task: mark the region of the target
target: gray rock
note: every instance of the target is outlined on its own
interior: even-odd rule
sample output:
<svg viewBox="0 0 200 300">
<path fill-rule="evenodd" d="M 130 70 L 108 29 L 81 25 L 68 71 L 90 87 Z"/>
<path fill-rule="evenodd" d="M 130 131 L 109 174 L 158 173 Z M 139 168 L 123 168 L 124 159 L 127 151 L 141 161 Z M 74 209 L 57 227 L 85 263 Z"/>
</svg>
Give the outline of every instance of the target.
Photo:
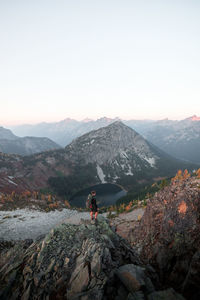
<svg viewBox="0 0 200 300">
<path fill-rule="evenodd" d="M 150 294 L 147 299 L 150 300 L 185 300 L 185 298 L 181 295 L 177 293 L 171 288 L 163 291 L 157 291 Z"/>
<path fill-rule="evenodd" d="M 70 285 L 69 290 L 67 294 L 69 299 L 73 297 L 75 295 L 87 289 L 88 283 L 89 285 L 90 278 L 88 269 L 88 265 L 84 266 L 84 264 L 82 264 L 82 265 L 78 267 L 78 272 L 76 269 L 75 271 L 76 275 L 74 276 L 73 274 L 73 277 L 70 283 L 69 283 Z"/>
<path fill-rule="evenodd" d="M 146 289 L 148 294 L 148 292 L 152 292 L 154 289 L 153 285 L 151 281 L 145 274 L 145 268 L 140 267 L 133 264 L 130 264 L 122 266 L 117 270 L 116 274 L 122 282 L 125 285 L 129 292 L 133 293 L 142 289 Z"/>
<path fill-rule="evenodd" d="M 145 297 L 142 291 L 137 291 L 139 292 L 135 292 L 131 294 L 129 294 L 126 300 L 145 300 Z"/>
<path fill-rule="evenodd" d="M 127 242 L 118 236 L 110 227 L 105 218 L 99 218 L 98 225 L 85 224 L 79 225 L 62 224 L 53 230 L 42 240 L 36 241 L 27 248 L 23 249 L 23 242 L 12 247 L 5 255 L 0 271 L 0 284 L 1 288 L 0 299 L 10 299 L 14 300 L 20 297 L 24 300 L 33 299 L 59 299 L 82 300 L 108 300 L 112 299 L 121 300 L 143 300 L 143 292 L 146 297 L 155 290 L 149 277 L 145 272 L 149 273 L 153 272 L 141 267 L 141 263 L 134 251 Z M 131 296 L 127 294 L 131 292 Z"/>
</svg>

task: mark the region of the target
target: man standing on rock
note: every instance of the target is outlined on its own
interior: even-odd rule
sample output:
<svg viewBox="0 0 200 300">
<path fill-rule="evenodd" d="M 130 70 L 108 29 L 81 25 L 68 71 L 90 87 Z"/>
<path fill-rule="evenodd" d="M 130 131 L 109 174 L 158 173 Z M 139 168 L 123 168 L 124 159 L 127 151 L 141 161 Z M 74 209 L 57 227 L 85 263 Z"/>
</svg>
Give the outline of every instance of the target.
<svg viewBox="0 0 200 300">
<path fill-rule="evenodd" d="M 91 191 L 91 192 L 88 196 L 87 200 L 88 206 L 90 209 L 90 215 L 92 221 L 93 219 L 93 214 L 94 212 L 95 221 L 97 220 L 98 210 L 97 204 L 96 201 L 96 191 Z"/>
</svg>

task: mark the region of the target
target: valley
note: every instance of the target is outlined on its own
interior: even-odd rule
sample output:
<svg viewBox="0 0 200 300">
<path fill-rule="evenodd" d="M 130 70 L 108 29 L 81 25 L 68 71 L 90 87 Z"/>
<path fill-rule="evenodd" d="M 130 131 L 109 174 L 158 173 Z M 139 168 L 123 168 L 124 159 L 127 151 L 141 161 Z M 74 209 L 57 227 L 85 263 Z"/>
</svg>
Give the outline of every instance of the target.
<svg viewBox="0 0 200 300">
<path fill-rule="evenodd" d="M 175 159 L 147 141 L 135 131 L 121 122 L 117 121 L 107 126 L 90 132 L 76 139 L 69 145 L 63 149 L 53 150 L 23 157 L 19 156 L 0 153 L 0 185 L 1 191 L 7 193 L 29 191 L 44 191 L 52 193 L 63 199 L 68 200 L 74 195 L 81 190 L 90 187 L 94 185 L 107 183 L 121 185 L 126 191 L 137 190 L 145 185 L 152 184 L 160 177 L 169 177 L 174 175 L 178 169 L 186 169 L 190 170 L 197 169 L 197 165 Z"/>
</svg>

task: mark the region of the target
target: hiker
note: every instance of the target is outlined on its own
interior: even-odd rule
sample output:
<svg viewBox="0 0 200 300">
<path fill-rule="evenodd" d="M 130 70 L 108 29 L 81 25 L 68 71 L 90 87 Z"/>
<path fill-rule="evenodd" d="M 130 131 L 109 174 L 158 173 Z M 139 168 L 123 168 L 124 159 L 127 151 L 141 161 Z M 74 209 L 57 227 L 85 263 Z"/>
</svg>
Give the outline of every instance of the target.
<svg viewBox="0 0 200 300">
<path fill-rule="evenodd" d="M 89 209 L 90 207 L 90 212 L 91 220 L 93 220 L 93 212 L 94 214 L 95 220 L 97 220 L 98 210 L 98 208 L 96 202 L 96 191 L 91 191 L 91 192 L 88 196 L 87 201 Z"/>
</svg>

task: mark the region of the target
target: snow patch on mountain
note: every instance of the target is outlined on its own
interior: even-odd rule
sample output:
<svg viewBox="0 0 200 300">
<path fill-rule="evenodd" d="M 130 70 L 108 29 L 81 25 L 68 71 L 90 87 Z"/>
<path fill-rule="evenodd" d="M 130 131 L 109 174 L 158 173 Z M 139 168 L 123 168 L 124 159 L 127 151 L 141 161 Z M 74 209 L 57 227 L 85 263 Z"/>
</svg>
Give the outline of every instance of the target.
<svg viewBox="0 0 200 300">
<path fill-rule="evenodd" d="M 145 160 L 149 163 L 151 167 L 155 168 L 156 166 L 155 167 L 156 163 L 155 157 L 148 157 L 141 153 L 140 152 L 139 157 Z"/>
<path fill-rule="evenodd" d="M 127 175 L 133 176 L 135 174 L 132 173 L 132 169 L 130 165 L 128 165 L 129 170 L 124 174 Z"/>
<path fill-rule="evenodd" d="M 10 179 L 8 178 L 7 177 L 7 181 L 12 184 L 17 186 L 17 184 Z"/>
<path fill-rule="evenodd" d="M 149 163 L 151 167 L 155 167 L 156 162 L 154 157 L 149 158 L 145 157 L 145 160 Z"/>
<path fill-rule="evenodd" d="M 101 181 L 101 183 L 106 183 L 105 178 L 105 174 L 104 174 L 102 169 L 98 164 L 97 167 L 97 172 L 98 176 Z"/>
<path fill-rule="evenodd" d="M 120 153 L 121 157 L 124 158 L 128 159 L 127 153 L 126 152 L 121 150 Z"/>
</svg>

